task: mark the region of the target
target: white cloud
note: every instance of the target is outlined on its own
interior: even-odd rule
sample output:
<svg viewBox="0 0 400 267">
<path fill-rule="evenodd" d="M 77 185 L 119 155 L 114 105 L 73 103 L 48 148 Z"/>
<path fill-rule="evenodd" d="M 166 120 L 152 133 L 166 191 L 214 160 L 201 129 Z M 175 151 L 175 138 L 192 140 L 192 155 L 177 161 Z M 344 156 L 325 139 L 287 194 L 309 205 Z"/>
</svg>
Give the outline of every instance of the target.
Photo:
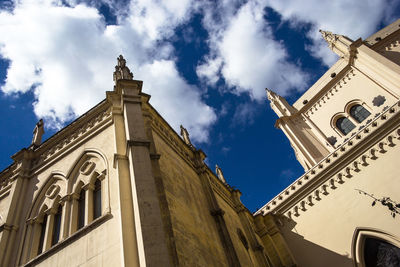
<svg viewBox="0 0 400 267">
<path fill-rule="evenodd" d="M 153 95 L 151 102 L 176 130 L 181 123 L 191 130 L 191 135 L 195 141 L 207 141 L 208 129 L 216 119 L 214 111 L 202 101 L 198 88 L 191 86 L 181 77 L 172 61 L 174 49 L 171 45 L 160 40 L 171 35 L 175 27 L 186 20 L 190 11 L 188 2 L 177 4 L 160 4 L 156 1 L 131 1 L 131 10 L 136 10 L 118 19 L 119 25 L 106 25 L 105 21 L 96 8 L 77 3 L 82 1 L 69 1 L 71 7 L 62 6 L 60 1 L 19 1 L 12 13 L 0 10 L 0 55 L 10 61 L 5 84 L 1 89 L 5 94 L 24 93 L 33 89 L 35 94 L 34 111 L 38 117 L 44 117 L 48 126 L 59 127 L 67 121 L 83 113 L 105 97 L 105 91 L 113 89 L 112 75 L 117 55 L 123 53 L 136 78 L 144 80 L 144 91 Z"/>
<path fill-rule="evenodd" d="M 191 137 L 200 142 L 205 142 L 208 138 L 208 132 L 201 129 L 206 128 L 216 120 L 216 116 L 213 109 L 201 102 L 201 96 L 194 86 L 190 85 L 178 75 L 174 61 L 161 60 L 152 62 L 141 67 L 138 71 L 138 77 L 148 82 L 144 83 L 143 87 L 144 91 L 149 92 L 152 96 L 151 101 L 158 109 L 158 110 L 171 125 L 175 129 L 179 128 L 180 123 L 187 128 Z"/>
<path fill-rule="evenodd" d="M 342 0 L 328 1 L 310 0 L 302 1 L 290 0 L 286 1 L 274 0 L 269 0 L 268 5 L 281 14 L 284 19 L 290 21 L 293 28 L 298 28 L 298 25 L 305 22 L 313 25 L 312 29 L 307 34 L 309 38 L 313 40 L 313 45 L 309 48 L 313 55 L 322 59 L 326 65 L 331 65 L 337 58 L 329 49 L 318 31 L 320 29 L 331 31 L 335 33 L 345 35 L 355 40 L 361 37 L 365 38 L 376 31 L 381 20 L 384 19 L 388 22 L 393 19 L 390 15 L 390 10 L 395 4 L 395 0 L 374 0 L 356 1 Z"/>
<path fill-rule="evenodd" d="M 210 33 L 210 37 L 209 41 L 212 53 L 205 58 L 205 62 L 201 65 L 197 67 L 197 74 L 213 86 L 216 82 L 218 77 L 223 77 L 228 86 L 232 88 L 235 93 L 239 93 L 248 92 L 253 99 L 260 100 L 265 98 L 265 93 L 264 88 L 268 87 L 283 95 L 287 95 L 292 90 L 301 90 L 305 88 L 307 79 L 307 75 L 301 71 L 300 67 L 288 62 L 288 56 L 285 48 L 283 44 L 275 40 L 270 28 L 266 23 L 263 17 L 263 6 L 253 1 L 251 1 L 240 7 L 237 12 L 225 11 L 221 11 L 221 17 L 232 16 L 227 23 L 224 19 L 218 27 L 214 24 L 208 21 L 212 16 L 205 17 L 204 24 Z"/>
</svg>

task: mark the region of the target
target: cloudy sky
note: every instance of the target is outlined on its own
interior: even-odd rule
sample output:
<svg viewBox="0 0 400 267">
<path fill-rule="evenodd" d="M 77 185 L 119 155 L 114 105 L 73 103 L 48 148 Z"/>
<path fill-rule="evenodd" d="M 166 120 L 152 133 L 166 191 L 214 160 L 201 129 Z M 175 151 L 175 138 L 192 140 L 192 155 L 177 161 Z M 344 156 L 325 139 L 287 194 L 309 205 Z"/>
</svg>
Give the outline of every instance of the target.
<svg viewBox="0 0 400 267">
<path fill-rule="evenodd" d="M 337 0 L 333 1 L 309 0 L 299 1 L 293 0 L 243 1 L 227 0 L 213 1 L 89 0 L 24 0 L 16 1 L 0 0 L 0 109 L 2 113 L 0 120 L 0 168 L 5 168 L 11 163 L 10 156 L 30 144 L 33 128 L 39 117 L 45 120 L 47 138 L 106 97 L 104 92 L 113 88 L 112 76 L 117 56 L 123 54 L 136 79 L 144 81 L 143 91 L 151 95 L 151 103 L 177 131 L 181 123 L 189 130 L 192 141 L 208 155 L 207 163 L 213 170 L 216 163 L 223 169 L 227 182 L 243 191 L 242 200 L 253 212 L 303 173 L 301 167 L 296 161 L 289 143 L 281 132 L 273 127 L 276 117 L 268 105 L 265 94 L 266 87 L 284 96 L 292 103 L 326 71 L 336 58 L 321 38 L 318 30 L 323 29 L 348 36 L 353 39 L 365 38 L 400 17 L 400 2 L 395 0 Z"/>
</svg>

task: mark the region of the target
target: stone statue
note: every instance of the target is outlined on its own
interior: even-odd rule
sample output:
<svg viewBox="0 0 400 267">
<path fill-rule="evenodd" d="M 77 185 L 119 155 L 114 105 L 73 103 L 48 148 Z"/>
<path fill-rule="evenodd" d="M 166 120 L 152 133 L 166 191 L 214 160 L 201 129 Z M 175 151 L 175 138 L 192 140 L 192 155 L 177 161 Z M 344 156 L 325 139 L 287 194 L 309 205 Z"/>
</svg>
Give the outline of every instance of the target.
<svg viewBox="0 0 400 267">
<path fill-rule="evenodd" d="M 189 134 L 186 128 L 185 128 L 181 125 L 180 124 L 181 134 L 181 135 L 185 143 L 191 147 L 193 147 L 192 143 L 191 142 L 189 136 Z"/>
<path fill-rule="evenodd" d="M 215 171 L 217 175 L 218 178 L 224 183 L 226 183 L 226 181 L 224 177 L 223 173 L 221 169 L 217 164 L 216 166 L 216 171 Z"/>
<path fill-rule="evenodd" d="M 118 64 L 115 66 L 115 70 L 113 75 L 113 79 L 115 83 L 119 80 L 124 79 L 128 80 L 132 80 L 133 79 L 133 75 L 129 68 L 126 65 L 126 61 L 121 54 L 117 59 L 118 60 Z"/>
<path fill-rule="evenodd" d="M 33 134 L 32 145 L 37 146 L 39 146 L 42 142 L 42 137 L 44 133 L 44 124 L 42 119 L 40 119 L 37 123 L 34 129 Z"/>
</svg>

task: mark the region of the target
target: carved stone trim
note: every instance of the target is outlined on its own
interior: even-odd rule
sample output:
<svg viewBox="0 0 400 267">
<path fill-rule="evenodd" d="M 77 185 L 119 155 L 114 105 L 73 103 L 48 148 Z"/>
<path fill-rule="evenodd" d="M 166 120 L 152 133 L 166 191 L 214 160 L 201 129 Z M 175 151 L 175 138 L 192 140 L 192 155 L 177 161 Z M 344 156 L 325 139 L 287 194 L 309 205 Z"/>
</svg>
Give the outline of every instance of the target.
<svg viewBox="0 0 400 267">
<path fill-rule="evenodd" d="M 127 144 L 129 147 L 134 146 L 141 146 L 150 147 L 151 142 L 148 140 L 141 140 L 137 139 L 135 140 L 129 140 L 128 139 Z"/>
<path fill-rule="evenodd" d="M 102 102 L 98 105 L 105 105 L 102 107 L 97 106 L 92 109 L 99 108 L 103 109 L 97 115 L 91 114 L 84 114 L 74 122 L 73 122 L 58 133 L 57 133 L 49 139 L 44 142 L 35 152 L 41 154 L 37 159 L 33 161 L 33 168 L 37 168 L 38 166 L 43 164 L 53 158 L 60 153 L 73 146 L 80 140 L 86 136 L 88 132 L 98 128 L 104 124 L 107 119 L 111 119 L 111 111 L 108 106 L 106 102 Z M 89 120 L 85 122 L 83 121 L 87 116 L 93 116 Z M 66 135 L 67 131 L 71 131 L 73 133 Z"/>
<path fill-rule="evenodd" d="M 339 90 L 341 88 L 346 84 L 348 83 L 348 81 L 352 79 L 352 77 L 356 75 L 353 69 L 350 69 L 346 74 L 333 85 L 332 84 L 331 88 L 327 91 L 321 96 L 318 98 L 313 105 L 303 112 L 304 115 L 308 117 L 318 110 L 318 109 L 322 107 L 322 105 L 329 101 Z"/>
</svg>

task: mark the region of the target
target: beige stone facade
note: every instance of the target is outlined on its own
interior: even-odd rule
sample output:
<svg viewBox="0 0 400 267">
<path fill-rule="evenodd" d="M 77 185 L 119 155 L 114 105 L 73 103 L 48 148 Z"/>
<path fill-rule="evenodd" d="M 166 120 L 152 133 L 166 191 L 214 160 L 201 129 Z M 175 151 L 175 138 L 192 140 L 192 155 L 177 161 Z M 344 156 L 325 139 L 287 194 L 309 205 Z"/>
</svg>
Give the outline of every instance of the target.
<svg viewBox="0 0 400 267">
<path fill-rule="evenodd" d="M 400 19 L 364 41 L 360 39 L 354 41 L 344 36 L 321 31 L 330 48 L 341 58 L 321 78 L 291 106 L 284 99 L 270 91 L 268 93 L 272 108 L 279 117 L 276 126 L 280 128 L 289 139 L 298 160 L 305 170 L 304 174 L 254 214 L 257 216 L 274 217 L 279 229 L 297 265 L 306 267 L 333 266 L 398 266 L 400 262 L 400 248 L 399 209 L 394 206 L 400 201 L 399 190 L 400 184 L 398 166 L 400 138 L 400 63 L 399 59 L 400 51 Z M 387 263 L 382 265 L 372 265 L 373 260 Z M 382 199 L 388 196 L 393 201 Z M 390 260 L 392 265 L 387 265 Z"/>
<path fill-rule="evenodd" d="M 240 191 L 231 187 L 226 183 L 221 169 L 217 165 L 215 175 L 204 162 L 205 154 L 192 145 L 187 131 L 182 125 L 180 137 L 149 103 L 150 96 L 142 92 L 142 82 L 134 79 L 121 56 L 114 74 L 114 90 L 107 92 L 104 100 L 46 141 L 41 143 L 41 124 L 38 123 L 33 143 L 12 156 L 14 163 L 0 173 L 0 266 L 268 266 L 272 267 L 293 266 L 307 267 L 318 266 L 365 266 L 366 240 L 382 240 L 395 247 L 400 247 L 399 217 L 393 218 L 387 205 L 371 206 L 372 197 L 356 190 L 361 190 L 378 198 L 385 196 L 397 201 L 399 187 L 397 165 L 400 141 L 400 50 L 398 45 L 400 40 L 399 20 L 367 39 L 352 41 L 348 37 L 322 32 L 331 49 L 341 57 L 297 102 L 290 106 L 283 97 L 267 90 L 272 109 L 280 116 L 276 124 L 287 136 L 305 173 L 257 212 L 252 215 L 240 201 Z"/>
</svg>

